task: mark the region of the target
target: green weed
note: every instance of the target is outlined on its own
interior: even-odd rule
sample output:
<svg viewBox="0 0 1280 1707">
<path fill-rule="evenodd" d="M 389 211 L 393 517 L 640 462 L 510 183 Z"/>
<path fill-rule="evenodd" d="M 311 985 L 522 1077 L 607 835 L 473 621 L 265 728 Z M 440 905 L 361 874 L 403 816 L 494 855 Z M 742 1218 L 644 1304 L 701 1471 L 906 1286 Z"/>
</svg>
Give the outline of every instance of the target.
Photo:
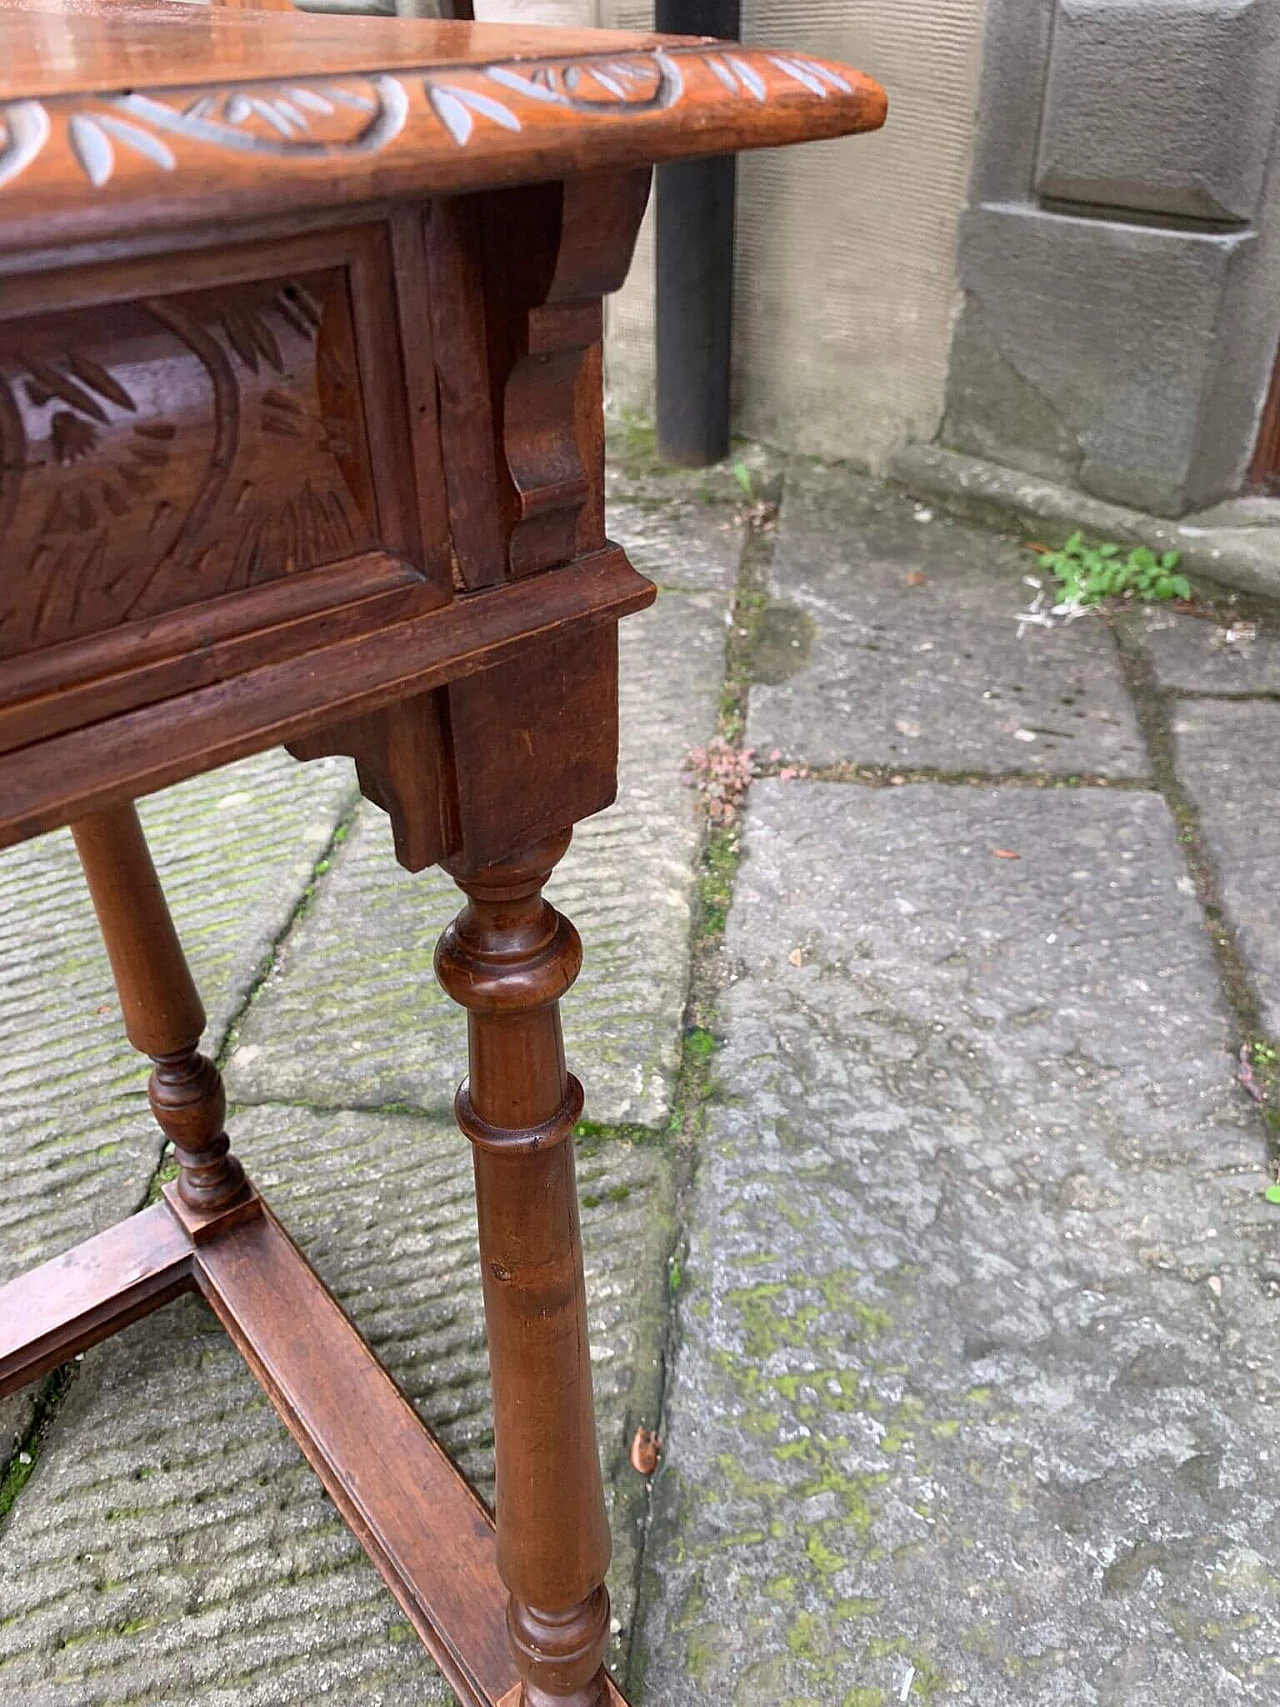
<svg viewBox="0 0 1280 1707">
<path fill-rule="evenodd" d="M 1145 546 L 1132 547 L 1126 555 L 1117 543 L 1087 544 L 1078 530 L 1057 550 L 1041 554 L 1041 563 L 1057 580 L 1061 603 L 1081 607 L 1095 607 L 1110 598 L 1132 598 L 1144 603 L 1191 598 L 1191 587 L 1186 577 L 1176 572 L 1182 556 L 1176 549 L 1159 554 Z"/>
</svg>

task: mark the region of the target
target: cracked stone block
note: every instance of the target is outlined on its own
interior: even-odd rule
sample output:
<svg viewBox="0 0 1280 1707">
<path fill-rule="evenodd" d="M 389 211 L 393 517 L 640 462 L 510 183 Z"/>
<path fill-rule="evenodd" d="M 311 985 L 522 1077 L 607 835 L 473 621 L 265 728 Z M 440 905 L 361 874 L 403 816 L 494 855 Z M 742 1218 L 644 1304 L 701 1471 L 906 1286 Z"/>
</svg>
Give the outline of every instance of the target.
<svg viewBox="0 0 1280 1707">
<path fill-rule="evenodd" d="M 1262 1125 L 1234 1082 L 1229 1023 L 1166 806 L 1154 793 L 764 782 L 753 787 L 727 947 L 738 973 L 723 1003 L 719 1085 L 693 1195 L 663 1459 L 655 1486 L 637 1664 L 646 1701 L 674 1707 L 957 1700 L 992 1707 L 1155 1707 L 1272 1700 L 1280 1618 L 1274 1535 L 1280 1513 L 1275 1210 L 1266 1204 Z"/>
<path fill-rule="evenodd" d="M 1277 833 L 1275 802 L 1280 793 L 1280 703 L 1272 701 L 1230 701 L 1188 700 L 1177 705 L 1174 723 L 1178 769 L 1186 789 L 1199 810 L 1201 828 L 1218 876 L 1222 898 L 1242 955 L 1260 997 L 1263 1022 L 1271 1036 L 1280 1038 L 1280 837 Z"/>
<path fill-rule="evenodd" d="M 841 469 L 799 464 L 789 474 L 770 577 L 748 722 L 748 740 L 757 750 L 820 767 L 846 762 L 917 769 L 1145 778 L 1149 766 L 1110 634 L 1101 619 L 1087 618 L 1050 630 L 1031 625 L 1020 636 L 1016 617 L 1035 597 L 1021 577 L 1035 572 L 1035 558 L 1011 541 L 941 515 Z"/>
<path fill-rule="evenodd" d="M 569 1061 L 586 1086 L 589 1120 L 655 1125 L 667 1119 L 679 1058 L 699 831 L 681 767 L 688 747 L 712 734 L 723 664 L 725 600 L 720 595 L 668 593 L 649 612 L 621 624 L 621 751 L 618 803 L 577 827 L 573 846 L 548 886 L 548 895 L 578 926 L 586 952 L 582 976 L 563 1003 Z M 242 1101 L 288 1100 L 328 1106 L 406 1106 L 444 1114 L 465 1069 L 465 1019 L 436 985 L 431 961 L 440 932 L 460 906 L 459 892 L 439 871 L 410 876 L 394 863 L 388 822 L 375 808 L 365 807 L 244 1024 L 227 1073 L 232 1094 Z"/>
<path fill-rule="evenodd" d="M 1234 638 L 1228 638 L 1232 626 L 1152 607 L 1132 621 L 1131 631 L 1138 633 L 1161 688 L 1195 693 L 1228 694 L 1267 692 L 1280 694 L 1280 633 L 1238 620 Z"/>
<path fill-rule="evenodd" d="M 365 1707 L 443 1707 L 454 1699 L 215 1319 L 202 1303 L 183 1298 L 90 1352 L 4 1530 L 0 1592 L 0 1703 L 75 1707 L 308 1707 L 331 1697 Z M 422 1414 L 487 1498 L 492 1498 L 491 1421 L 469 1149 L 457 1133 L 412 1118 L 262 1109 L 240 1113 L 233 1126 L 238 1150 L 316 1267 Z M 611 1585 L 623 1632 L 612 1657 L 621 1659 L 630 1636 L 637 1548 L 648 1484 L 628 1466 L 628 1441 L 639 1421 L 653 1426 L 659 1401 L 672 1209 L 669 1167 L 660 1148 L 612 1141 L 579 1154 L 592 1358 L 615 1551 Z"/>
</svg>

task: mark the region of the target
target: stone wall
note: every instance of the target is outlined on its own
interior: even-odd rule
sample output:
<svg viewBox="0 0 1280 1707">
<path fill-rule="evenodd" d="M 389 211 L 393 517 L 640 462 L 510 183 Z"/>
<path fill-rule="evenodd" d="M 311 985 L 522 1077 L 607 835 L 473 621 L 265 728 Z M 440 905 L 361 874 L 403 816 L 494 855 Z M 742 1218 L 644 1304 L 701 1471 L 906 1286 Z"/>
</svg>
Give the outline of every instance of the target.
<svg viewBox="0 0 1280 1707">
<path fill-rule="evenodd" d="M 891 91 L 890 121 L 881 135 L 747 156 L 741 161 L 735 320 L 734 429 L 795 450 L 882 465 L 891 447 L 908 438 L 933 439 L 940 423 L 953 309 L 956 227 L 967 196 L 981 50 L 982 0 L 743 0 L 743 40 L 793 47 L 856 65 L 879 78 Z M 608 378 L 614 406 L 651 415 L 653 406 L 653 252 L 651 217 L 641 238 L 631 280 L 611 306 Z M 478 0 L 477 16 L 651 28 L 652 0 Z"/>
<path fill-rule="evenodd" d="M 1280 291 L 1280 171 L 1273 146 L 1280 85 L 1280 0 L 990 0 L 981 125 L 970 209 L 963 222 L 959 264 L 965 304 L 955 334 L 943 443 L 1079 487 L 1098 497 L 1161 514 L 1176 515 L 1239 490 L 1250 460 L 1275 353 Z"/>
</svg>

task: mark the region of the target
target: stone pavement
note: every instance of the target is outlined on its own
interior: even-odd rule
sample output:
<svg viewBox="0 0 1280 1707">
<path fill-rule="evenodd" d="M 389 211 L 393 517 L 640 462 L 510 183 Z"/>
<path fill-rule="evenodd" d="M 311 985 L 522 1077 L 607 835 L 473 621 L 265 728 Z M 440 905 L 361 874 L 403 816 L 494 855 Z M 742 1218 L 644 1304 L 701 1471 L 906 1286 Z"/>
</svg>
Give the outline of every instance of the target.
<svg viewBox="0 0 1280 1707">
<path fill-rule="evenodd" d="M 1274 1701 L 1280 1684 L 1276 1386 L 1280 1264 L 1263 1111 L 1237 1083 L 1239 1044 L 1280 1034 L 1280 624 L 1262 610 L 1255 639 L 1226 642 L 1211 621 L 1163 612 L 1017 634 L 1027 554 L 838 470 L 791 466 L 777 530 L 744 541 L 732 472 L 663 478 L 632 447 L 611 475 L 612 529 L 666 591 L 623 635 L 624 748 L 618 806 L 581 827 L 554 893 L 583 931 L 588 964 L 566 1010 L 569 1049 L 590 1098 L 579 1160 L 601 1433 L 614 1532 L 615 1659 L 642 1707 L 874 1707 L 949 1699 L 989 1707 L 1130 1707 Z M 491 1486 L 490 1430 L 466 1150 L 446 1118 L 464 1034 L 429 975 L 435 935 L 456 904 L 447 883 L 398 872 L 382 816 L 357 800 L 344 763 L 299 767 L 275 754 L 156 797 L 145 809 L 237 1101 L 236 1144 L 377 1350 L 482 1489 Z M 269 1707 L 342 1696 L 363 1707 L 448 1701 L 402 1618 L 206 1311 L 185 1300 L 85 1356 L 75 1376 L 0 1413 L 14 1452 L 0 1504 L 0 1707 Z M 162 1163 L 65 837 L 47 837 L 0 860 L 0 1269 L 11 1274 L 139 1205 Z M 745 648 L 753 663 L 746 736 L 765 772 L 706 854 L 681 761 L 716 728 L 729 634 L 732 709 Z M 626 1463 L 631 1433 L 662 1415 L 666 1451 L 651 1486 Z M 741 859 L 725 934 L 698 885 Z M 777 461 L 752 450 L 746 463 L 763 493 L 779 478 Z"/>
</svg>

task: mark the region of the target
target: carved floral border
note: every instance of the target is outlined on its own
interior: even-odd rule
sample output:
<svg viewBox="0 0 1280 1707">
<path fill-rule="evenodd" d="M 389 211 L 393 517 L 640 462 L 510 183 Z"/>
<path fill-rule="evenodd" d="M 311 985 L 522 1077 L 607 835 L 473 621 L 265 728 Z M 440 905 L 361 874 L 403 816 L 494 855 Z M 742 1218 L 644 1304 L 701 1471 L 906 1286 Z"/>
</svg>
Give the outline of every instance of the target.
<svg viewBox="0 0 1280 1707">
<path fill-rule="evenodd" d="M 673 108 L 684 98 L 690 65 L 709 71 L 725 97 L 767 105 L 780 89 L 794 95 L 797 88 L 820 100 L 856 91 L 840 69 L 802 55 L 725 47 L 712 50 L 649 50 L 565 60 L 438 68 L 346 78 L 247 84 L 187 94 L 130 92 L 49 104 L 33 99 L 0 103 L 0 191 L 19 180 L 63 124 L 71 158 L 95 190 L 112 182 L 122 154 L 165 174 L 177 169 L 176 143 L 188 142 L 281 160 L 376 154 L 400 135 L 416 100 L 424 100 L 443 133 L 462 150 L 488 125 L 516 133 L 548 110 L 604 121 Z"/>
</svg>

